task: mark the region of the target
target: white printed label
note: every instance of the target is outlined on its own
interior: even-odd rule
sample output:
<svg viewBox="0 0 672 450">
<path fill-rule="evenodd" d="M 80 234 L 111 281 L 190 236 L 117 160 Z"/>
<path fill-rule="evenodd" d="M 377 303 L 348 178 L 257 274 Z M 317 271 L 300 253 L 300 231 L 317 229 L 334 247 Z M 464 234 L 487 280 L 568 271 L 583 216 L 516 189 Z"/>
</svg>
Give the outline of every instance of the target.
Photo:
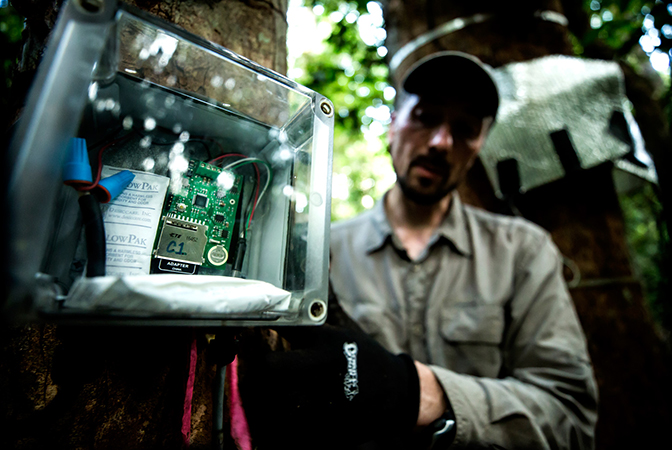
<svg viewBox="0 0 672 450">
<path fill-rule="evenodd" d="M 115 199 L 109 203 L 103 213 L 106 238 L 106 276 L 122 276 L 148 274 L 150 270 L 151 256 L 164 201 L 168 186 L 169 178 L 151 173 L 131 170 L 135 177 L 126 189 Z M 106 178 L 124 169 L 103 166 L 102 178 Z"/>
<path fill-rule="evenodd" d="M 358 347 L 356 343 L 344 343 L 343 349 L 347 362 L 347 370 L 344 381 L 344 392 L 347 399 L 351 401 L 359 392 L 358 384 L 357 359 Z"/>
</svg>

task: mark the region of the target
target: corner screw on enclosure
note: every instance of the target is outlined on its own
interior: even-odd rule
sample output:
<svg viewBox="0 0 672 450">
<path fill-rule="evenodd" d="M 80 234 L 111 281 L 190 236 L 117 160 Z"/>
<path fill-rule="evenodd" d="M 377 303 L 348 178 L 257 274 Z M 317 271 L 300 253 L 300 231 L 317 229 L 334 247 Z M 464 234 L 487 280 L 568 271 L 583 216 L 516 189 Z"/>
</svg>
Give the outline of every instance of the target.
<svg viewBox="0 0 672 450">
<path fill-rule="evenodd" d="M 333 108 L 331 104 L 325 99 L 323 99 L 320 104 L 320 108 L 323 113 L 328 117 L 332 117 L 331 116 L 333 112 Z"/>
<path fill-rule="evenodd" d="M 312 302 L 309 308 L 310 315 L 311 319 L 315 321 L 319 321 L 323 319 L 326 314 L 327 310 L 325 302 L 321 300 L 317 299 Z"/>
</svg>

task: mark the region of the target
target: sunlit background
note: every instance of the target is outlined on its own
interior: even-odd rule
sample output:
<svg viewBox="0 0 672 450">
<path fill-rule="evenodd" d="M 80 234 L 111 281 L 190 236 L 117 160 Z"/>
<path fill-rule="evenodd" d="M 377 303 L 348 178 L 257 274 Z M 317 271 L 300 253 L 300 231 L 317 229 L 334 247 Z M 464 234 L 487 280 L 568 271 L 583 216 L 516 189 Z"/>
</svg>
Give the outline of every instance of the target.
<svg viewBox="0 0 672 450">
<path fill-rule="evenodd" d="M 391 119 L 391 106 L 395 96 L 395 89 L 388 84 L 388 70 L 383 59 L 387 53 L 382 6 L 377 2 L 372 1 L 365 4 L 365 9 L 358 9 L 357 3 L 338 2 L 305 4 L 302 0 L 290 0 L 288 12 L 288 77 L 314 89 L 330 98 L 336 107 L 336 121 L 332 202 L 332 219 L 337 220 L 349 217 L 374 205 L 375 201 L 394 183 L 396 179 L 387 155 L 384 136 Z"/>
</svg>

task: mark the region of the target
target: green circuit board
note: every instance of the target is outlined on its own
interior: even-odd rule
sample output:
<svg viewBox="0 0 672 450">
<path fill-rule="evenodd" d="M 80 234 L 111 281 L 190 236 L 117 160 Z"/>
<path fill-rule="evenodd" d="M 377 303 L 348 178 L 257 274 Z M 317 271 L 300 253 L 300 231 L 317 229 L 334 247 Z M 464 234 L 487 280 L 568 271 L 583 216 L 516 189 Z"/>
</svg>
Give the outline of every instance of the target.
<svg viewBox="0 0 672 450">
<path fill-rule="evenodd" d="M 201 266 L 223 270 L 228 259 L 241 193 L 242 177 L 229 171 L 225 172 L 220 168 L 201 161 L 191 160 L 185 175 L 182 179 L 182 186 L 175 192 L 169 193 L 164 204 L 162 216 L 154 247 L 154 257 L 160 261 L 161 267 L 190 267 Z M 195 273 L 187 270 L 169 270 L 164 268 L 160 271 L 179 271 L 183 273 Z"/>
</svg>

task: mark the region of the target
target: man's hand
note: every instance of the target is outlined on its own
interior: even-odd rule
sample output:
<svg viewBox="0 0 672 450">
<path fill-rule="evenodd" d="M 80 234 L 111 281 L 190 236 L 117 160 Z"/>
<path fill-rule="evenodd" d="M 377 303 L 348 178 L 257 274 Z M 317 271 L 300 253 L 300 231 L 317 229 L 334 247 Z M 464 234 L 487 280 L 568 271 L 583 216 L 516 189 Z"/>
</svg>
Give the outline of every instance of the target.
<svg viewBox="0 0 672 450">
<path fill-rule="evenodd" d="M 320 327 L 286 328 L 277 330 L 280 335 L 289 341 L 292 350 L 285 352 L 270 352 L 250 347 L 242 339 L 240 355 L 241 364 L 240 385 L 243 405 L 248 419 L 253 439 L 261 448 L 322 448 L 353 445 L 373 439 L 399 436 L 399 440 L 409 437 L 417 423 L 420 400 L 420 384 L 415 364 L 408 355 L 393 355 L 364 333 L 325 325 Z"/>
<path fill-rule="evenodd" d="M 436 377 L 429 367 L 415 360 L 415 364 L 420 382 L 420 404 L 418 417 L 416 427 L 421 428 L 429 425 L 443 415 L 447 408 L 447 404 L 443 390 Z"/>
</svg>

